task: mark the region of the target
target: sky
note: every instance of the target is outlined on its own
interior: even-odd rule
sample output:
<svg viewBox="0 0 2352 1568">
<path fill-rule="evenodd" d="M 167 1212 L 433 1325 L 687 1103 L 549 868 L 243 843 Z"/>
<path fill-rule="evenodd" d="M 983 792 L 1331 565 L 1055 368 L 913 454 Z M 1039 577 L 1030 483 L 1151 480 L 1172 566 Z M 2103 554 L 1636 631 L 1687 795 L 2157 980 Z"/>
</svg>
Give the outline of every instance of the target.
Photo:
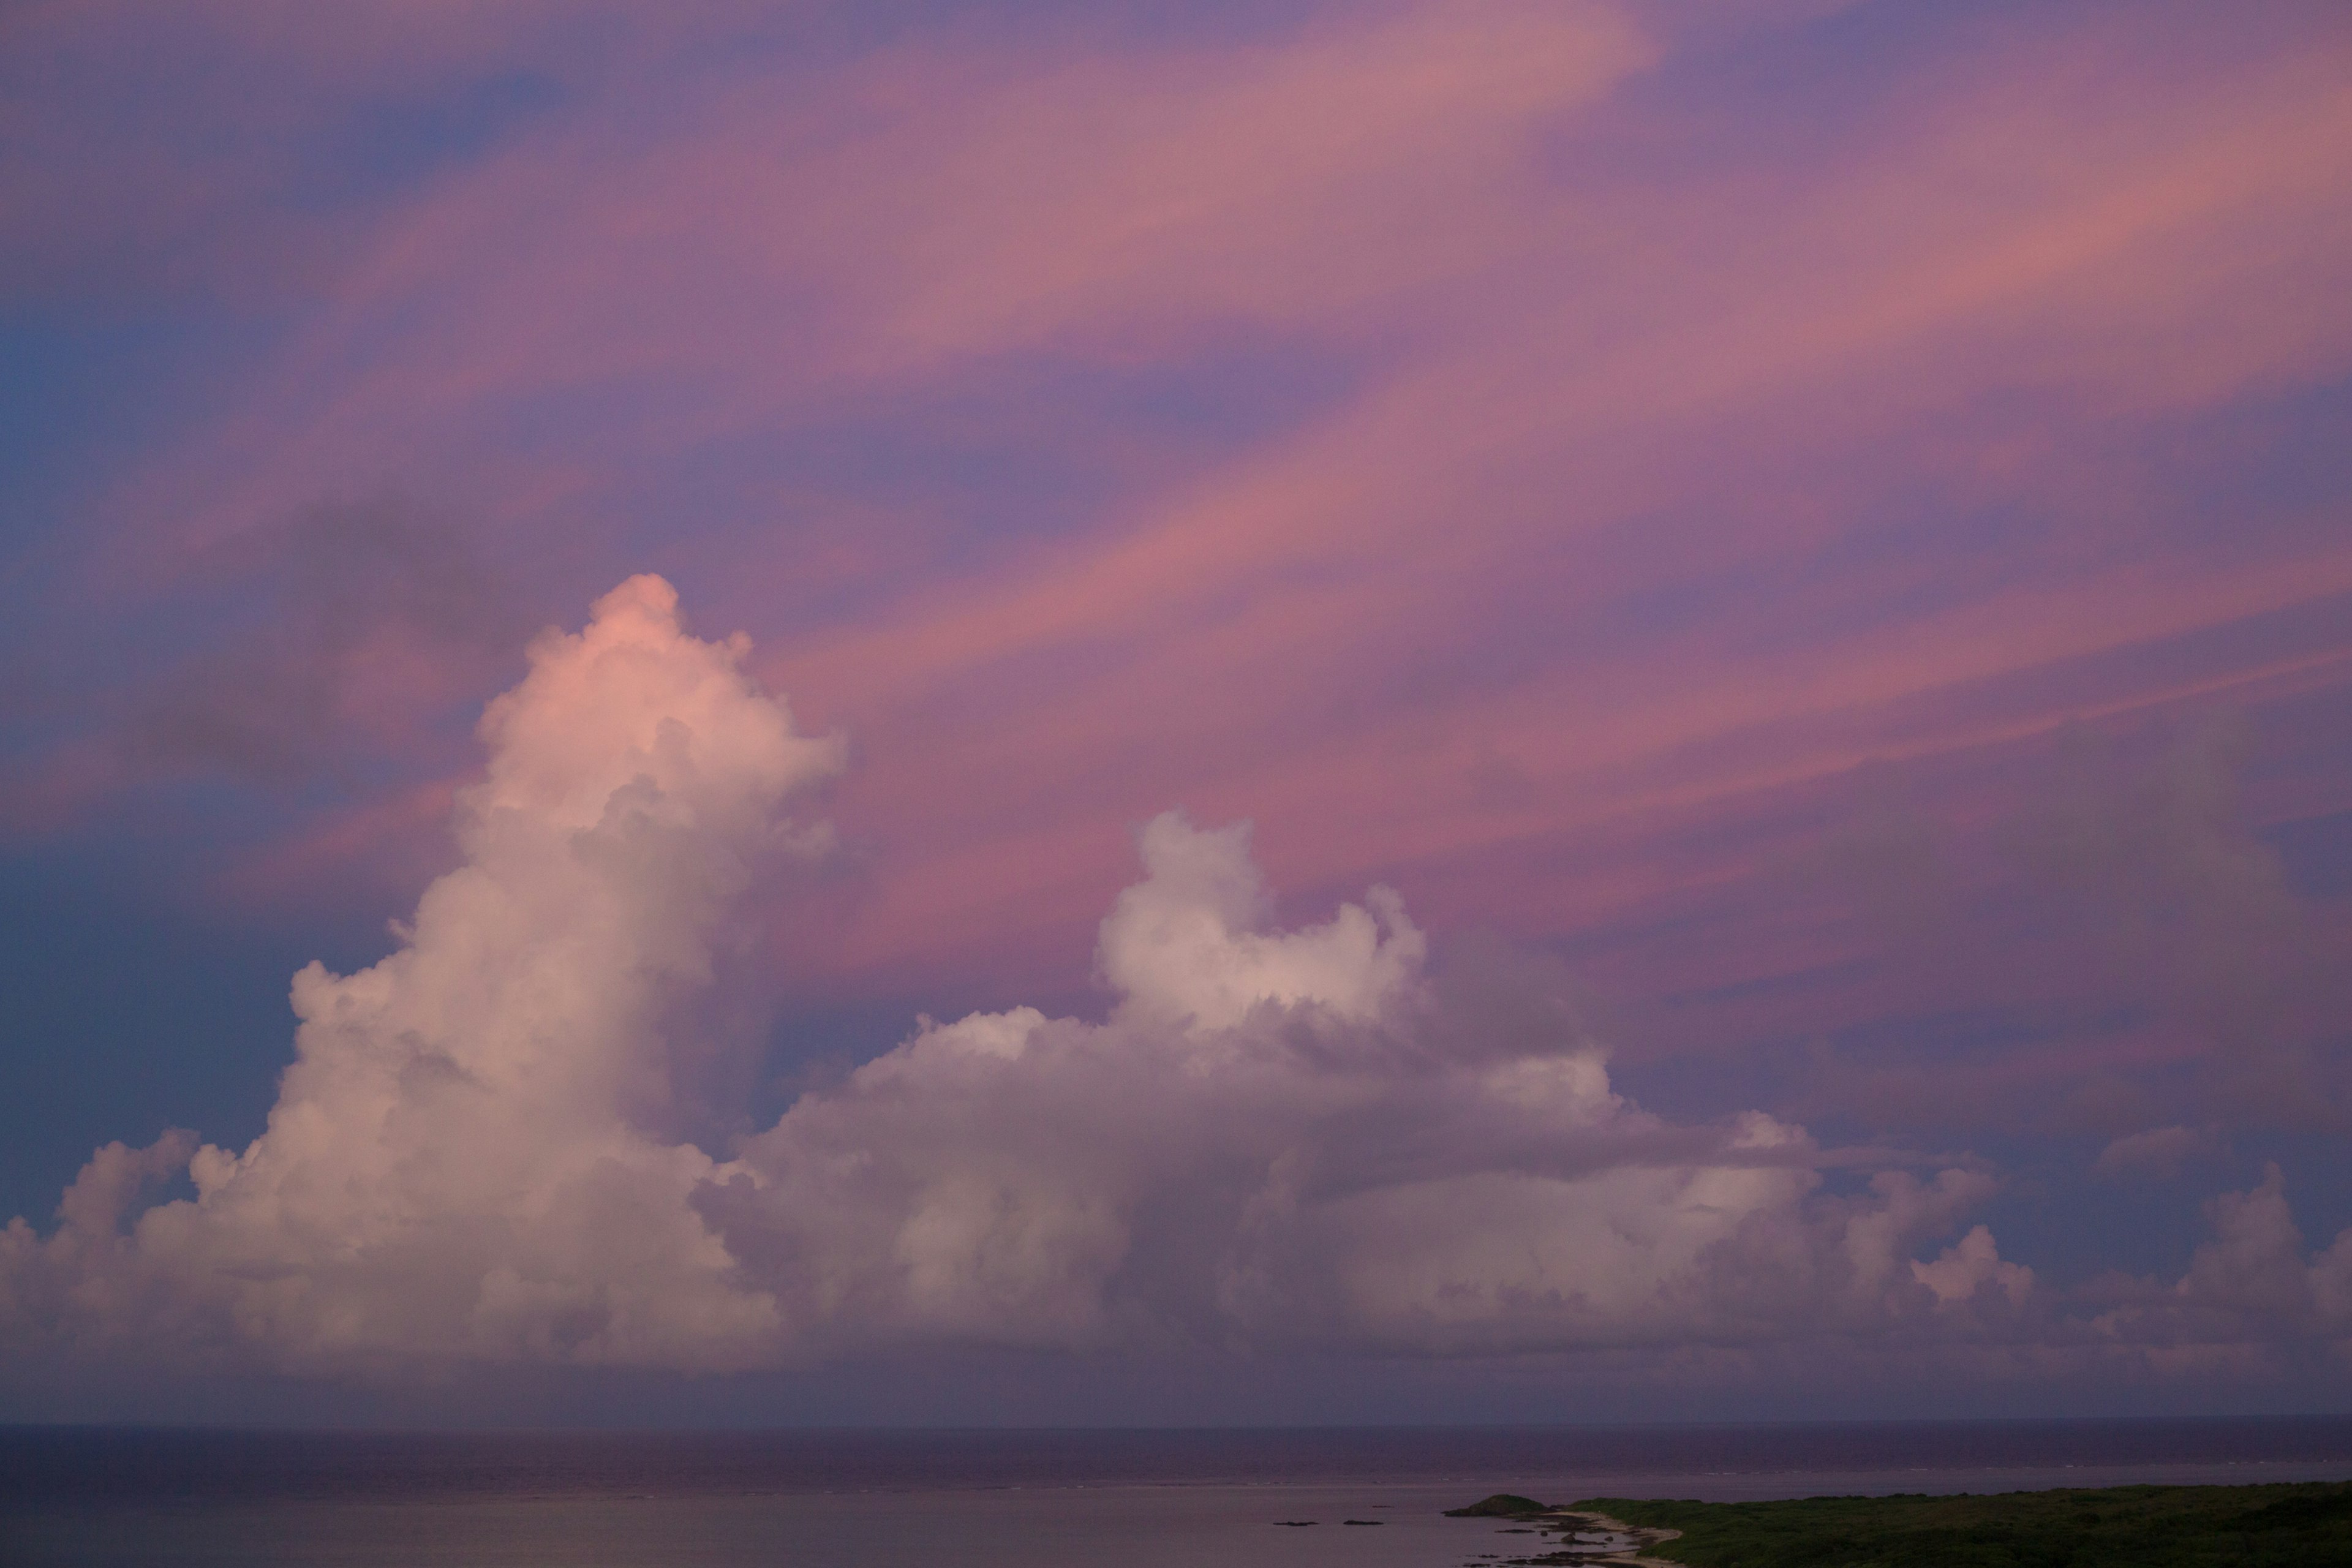
<svg viewBox="0 0 2352 1568">
<path fill-rule="evenodd" d="M 1201 4 L 520 0 L 373 7 L 28 0 L 0 16 L 0 1418 L 399 1422 L 1349 1422 L 2352 1409 L 2352 16 L 2342 5 L 1638 0 Z"/>
</svg>

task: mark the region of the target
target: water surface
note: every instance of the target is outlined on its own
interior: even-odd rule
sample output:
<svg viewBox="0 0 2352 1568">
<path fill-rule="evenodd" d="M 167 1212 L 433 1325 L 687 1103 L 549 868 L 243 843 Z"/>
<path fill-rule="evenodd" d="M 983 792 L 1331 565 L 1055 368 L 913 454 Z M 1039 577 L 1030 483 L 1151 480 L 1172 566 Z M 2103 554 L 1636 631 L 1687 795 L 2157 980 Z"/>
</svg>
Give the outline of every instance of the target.
<svg viewBox="0 0 2352 1568">
<path fill-rule="evenodd" d="M 61 1428 L 0 1429 L 0 1561 L 14 1568 L 143 1568 L 163 1564 L 653 1568 L 875 1568 L 947 1563 L 972 1568 L 1450 1568 L 1529 1544 L 1494 1521 L 1445 1520 L 1441 1510 L 1502 1489 L 1559 1501 L 1594 1494 L 1741 1499 L 1851 1493 L 1990 1491 L 2152 1481 L 2186 1483 L 2352 1479 L 2352 1417 L 2238 1421 L 1998 1422 L 1700 1426 L 1198 1431 L 321 1434 Z"/>
</svg>

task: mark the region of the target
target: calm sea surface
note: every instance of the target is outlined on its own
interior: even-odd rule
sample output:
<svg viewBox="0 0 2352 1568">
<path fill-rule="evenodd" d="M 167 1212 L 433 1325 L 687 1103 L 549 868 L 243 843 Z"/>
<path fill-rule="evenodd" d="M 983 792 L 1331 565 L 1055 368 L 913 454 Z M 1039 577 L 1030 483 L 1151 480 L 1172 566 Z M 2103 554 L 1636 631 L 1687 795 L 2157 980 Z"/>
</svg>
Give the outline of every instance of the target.
<svg viewBox="0 0 2352 1568">
<path fill-rule="evenodd" d="M 1493 1429 L 374 1435 L 52 1428 L 0 1429 L 0 1563 L 11 1568 L 105 1564 L 573 1565 L 579 1568 L 961 1565 L 971 1568 L 1451 1568 L 1527 1544 L 1489 1521 L 1445 1520 L 1440 1510 L 1504 1489 L 1557 1501 L 1594 1495 L 1680 1496 L 1726 1500 L 1848 1493 L 1986 1491 L 2143 1482 L 2227 1482 L 2352 1479 L 2352 1417 L 2228 1421 L 2127 1421 Z"/>
</svg>

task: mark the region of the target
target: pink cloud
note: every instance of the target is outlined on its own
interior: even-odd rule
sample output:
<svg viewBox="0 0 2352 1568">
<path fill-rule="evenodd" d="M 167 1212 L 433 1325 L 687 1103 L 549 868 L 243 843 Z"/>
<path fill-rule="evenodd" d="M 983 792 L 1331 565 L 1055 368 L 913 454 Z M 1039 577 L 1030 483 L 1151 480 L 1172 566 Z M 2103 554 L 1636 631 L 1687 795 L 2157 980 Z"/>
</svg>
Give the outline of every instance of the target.
<svg viewBox="0 0 2352 1568">
<path fill-rule="evenodd" d="M 1173 1343 L 1239 1352 L 1679 1355 L 1690 1344 L 1831 1360 L 1892 1343 L 1943 1366 L 2199 1369 L 2306 1352 L 2352 1329 L 2352 1232 L 2308 1247 L 2278 1172 L 2207 1205 L 2210 1233 L 2178 1279 L 2108 1277 L 2078 1292 L 2053 1289 L 1971 1218 L 2002 1184 L 1976 1163 L 1824 1149 L 1801 1126 L 1752 1109 L 1690 1125 L 1643 1110 L 1612 1080 L 1608 1048 L 1529 973 L 1439 984 L 1403 899 L 1381 887 L 1307 924 L 1278 924 L 1244 825 L 1206 829 L 1171 811 L 1136 836 L 1141 875 L 1108 904 L 1095 952 L 1113 1002 L 1098 1020 L 1019 1006 L 932 1020 L 749 1136 L 722 1137 L 693 1088 L 729 1046 L 690 1026 L 726 964 L 736 913 L 765 875 L 836 847 L 805 802 L 843 763 L 839 739 L 811 736 L 748 672 L 749 641 L 688 634 L 667 581 L 640 574 L 597 600 L 583 628 L 534 638 L 526 676 L 483 713 L 484 772 L 451 803 L 460 862 L 425 889 L 392 954 L 351 975 L 310 963 L 294 976 L 295 1049 L 264 1131 L 238 1152 L 173 1131 L 144 1148 L 99 1147 L 43 1231 L 19 1217 L 0 1231 L 0 1379 L 42 1365 L 398 1381 L 520 1364 L 720 1373 L 971 1346 L 1148 1354 Z M 158 1186 L 184 1172 L 195 1195 L 156 1201 Z"/>
<path fill-rule="evenodd" d="M 1979 1226 L 1932 1264 L 1910 1256 L 1992 1194 L 1994 1181 L 1967 1169 L 1878 1173 L 1865 1194 L 1822 1194 L 1822 1152 L 1803 1130 L 1749 1110 L 1714 1126 L 1675 1126 L 1612 1089 L 1603 1046 L 1575 1035 L 1498 1036 L 1425 978 L 1426 942 L 1393 890 L 1376 889 L 1318 924 L 1276 928 L 1243 826 L 1209 831 L 1166 813 L 1139 836 L 1144 875 L 1112 903 L 1097 952 L 1118 1002 L 1102 1022 L 1049 1018 L 1033 1006 L 918 1024 L 907 1040 L 717 1158 L 691 1136 L 698 1044 L 678 1028 L 717 977 L 733 910 L 779 858 L 826 853 L 832 837 L 798 803 L 842 762 L 839 742 L 810 737 L 743 672 L 749 644 L 685 634 L 668 583 L 639 575 L 601 598 L 582 631 L 536 638 L 527 676 L 484 712 L 485 772 L 453 805 L 462 862 L 425 889 L 392 955 L 349 976 L 310 963 L 293 978 L 297 1050 L 264 1131 L 240 1152 L 173 1132 L 143 1150 L 105 1145 L 65 1194 L 55 1230 L 0 1229 L 0 1374 L 39 1358 L 128 1357 L 165 1375 L 198 1366 L 387 1378 L 510 1363 L 724 1371 L 942 1343 L 1105 1350 L 1192 1342 L 1451 1352 L 1654 1346 L 1685 1339 L 1766 1344 L 1915 1321 L 1967 1333 L 1980 1301 L 2014 1313 L 2032 1288 Z M 152 1186 L 184 1170 L 196 1196 L 150 1204 Z"/>
<path fill-rule="evenodd" d="M 1646 9 L 1507 5 L 1338 11 L 1301 28 L 1157 47 L 1096 32 L 1017 47 L 933 35 L 806 70 L 754 54 L 698 75 L 643 24 L 616 22 L 660 68 L 634 82 L 546 40 L 559 13 L 538 6 L 334 25 L 239 9 L 211 44 L 331 97 L 530 60 L 578 85 L 581 100 L 364 210 L 268 365 L 92 508 L 120 543 L 81 587 L 101 607 L 170 596 L 198 546 L 391 477 L 463 497 L 504 549 L 552 578 L 649 552 L 702 568 L 715 625 L 761 634 L 763 675 L 858 748 L 839 819 L 874 855 L 875 881 L 830 959 L 844 974 L 1062 975 L 1125 868 L 1128 830 L 1168 803 L 1257 822 L 1279 881 L 1329 891 L 1391 876 L 1438 911 L 1541 939 L 1707 907 L 1747 924 L 1722 957 L 1657 948 L 1619 970 L 1654 994 L 1858 963 L 1867 943 L 1836 911 L 1742 912 L 1864 764 L 1969 775 L 1938 807 L 1978 820 L 2011 808 L 1996 763 L 2053 730 L 2344 685 L 2342 633 L 2308 630 L 2352 584 L 2337 499 L 2211 500 L 2179 478 L 2233 471 L 2211 420 L 2340 382 L 2352 360 L 2341 27 L 2147 26 L 2128 8 L 2032 16 L 1906 58 L 1830 155 L 1717 105 L 1687 25 Z M 902 503 L 745 458 L 824 417 L 895 429 L 1040 380 L 1139 374 L 1239 341 L 1330 371 L 1296 416 L 1134 457 L 1016 407 L 1016 455 L 1049 467 L 1075 451 L 1104 489 L 1058 532 L 974 523 L 993 495 Z M 404 749 L 466 676 L 389 643 L 360 662 L 343 723 Z M 1758 1027 L 1828 1026 L 1958 990 L 1910 971 L 1737 1014 Z M 242 877 L 254 893 L 408 829 L 401 805 L 359 804 Z M 2064 976 L 2027 969 L 2012 1000 L 2063 999 Z M 2303 783 L 2305 811 L 2348 804 L 2335 773 Z M 268 172 L 209 207 L 271 205 Z"/>
</svg>

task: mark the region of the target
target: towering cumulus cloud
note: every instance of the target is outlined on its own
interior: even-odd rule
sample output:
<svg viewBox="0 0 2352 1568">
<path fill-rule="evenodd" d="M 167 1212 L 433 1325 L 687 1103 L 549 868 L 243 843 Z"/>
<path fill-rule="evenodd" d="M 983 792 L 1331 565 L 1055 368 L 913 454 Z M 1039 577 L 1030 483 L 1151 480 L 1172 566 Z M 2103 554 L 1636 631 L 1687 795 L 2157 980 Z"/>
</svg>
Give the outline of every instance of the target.
<svg viewBox="0 0 2352 1568">
<path fill-rule="evenodd" d="M 604 598 L 583 634 L 545 637 L 531 648 L 530 675 L 484 715 L 488 774 L 462 798 L 456 827 L 466 862 L 426 889 L 399 951 L 367 971 L 340 978 L 313 964 L 294 977 L 297 1053 L 265 1133 L 240 1155 L 213 1146 L 101 1151 L 65 1200 L 63 1228 L 42 1245 L 12 1228 L 5 1277 L 13 1306 L 73 1340 L 194 1341 L 191 1350 L 253 1349 L 297 1367 L 378 1358 L 564 1356 L 600 1362 L 710 1363 L 747 1360 L 775 1341 L 777 1315 L 691 1205 L 719 1168 L 697 1148 L 651 1138 L 670 1091 L 671 1026 L 710 976 L 712 937 L 764 857 L 811 842 L 780 814 L 790 795 L 838 767 L 838 745 L 796 734 L 782 706 L 756 690 L 738 667 L 746 645 L 704 643 L 681 634 L 669 585 L 639 576 Z M 121 1232 L 140 1180 L 184 1163 L 198 1196 L 149 1209 Z"/>
<path fill-rule="evenodd" d="M 341 1372 L 517 1360 L 721 1370 L 925 1342 L 1086 1346 L 1315 1346 L 1448 1352 L 1758 1341 L 1828 1331 L 2001 1333 L 2036 1312 L 2035 1284 L 1980 1228 L 1930 1259 L 1992 1187 L 1982 1174 L 1883 1173 L 1858 1194 L 1827 1192 L 1808 1135 L 1760 1113 L 1709 1127 L 1672 1126 L 1613 1092 L 1601 1051 L 1562 1019 L 1428 973 L 1423 937 L 1385 889 L 1308 928 L 1275 931 L 1243 826 L 1204 831 L 1171 813 L 1142 830 L 1144 873 L 1103 921 L 1097 961 L 1118 1000 L 1098 1024 L 1018 1009 L 936 1024 L 790 1110 L 773 1128 L 717 1153 L 678 1138 L 681 1074 L 729 912 L 768 861 L 821 851 L 824 835 L 786 808 L 841 763 L 836 742 L 806 737 L 742 672 L 743 646 L 687 636 L 667 584 L 640 576 L 600 601 L 585 631 L 541 638 L 527 678 L 487 711 L 488 774 L 459 803 L 461 865 L 426 890 L 399 951 L 364 973 L 296 976 L 297 1052 L 265 1132 L 240 1154 L 172 1134 L 144 1150 L 102 1149 L 66 1195 L 50 1235 L 17 1220 L 0 1239 L 0 1323 L 15 1353 L 138 1351 L 189 1362 Z M 159 1204 L 143 1195 L 184 1171 L 195 1195 Z"/>
</svg>

